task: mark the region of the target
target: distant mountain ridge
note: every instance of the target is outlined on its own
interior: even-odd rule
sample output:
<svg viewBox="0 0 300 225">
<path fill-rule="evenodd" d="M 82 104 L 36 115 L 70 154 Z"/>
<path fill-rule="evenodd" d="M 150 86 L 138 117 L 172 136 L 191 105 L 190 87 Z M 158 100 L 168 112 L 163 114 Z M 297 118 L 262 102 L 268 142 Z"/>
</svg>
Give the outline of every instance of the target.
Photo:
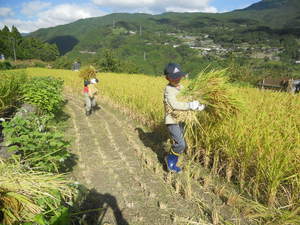
<svg viewBox="0 0 300 225">
<path fill-rule="evenodd" d="M 255 3 L 248 7 L 244 9 L 238 10 L 231 12 L 232 16 L 237 16 L 243 18 L 255 18 L 261 21 L 261 23 L 272 28 L 281 28 L 279 29 L 287 28 L 291 28 L 295 27 L 300 28 L 300 0 L 262 0 L 261 2 Z"/>
<path fill-rule="evenodd" d="M 248 7 L 242 10 L 262 10 L 271 9 L 280 8 L 291 2 L 290 0 L 262 0 L 261 2 L 255 3 Z"/>
</svg>

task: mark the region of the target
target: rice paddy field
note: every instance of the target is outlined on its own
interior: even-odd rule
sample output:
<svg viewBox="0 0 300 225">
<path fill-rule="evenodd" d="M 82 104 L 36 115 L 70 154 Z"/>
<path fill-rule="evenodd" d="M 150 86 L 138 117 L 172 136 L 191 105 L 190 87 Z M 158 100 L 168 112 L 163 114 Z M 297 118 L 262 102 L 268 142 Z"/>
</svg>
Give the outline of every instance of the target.
<svg viewBox="0 0 300 225">
<path fill-rule="evenodd" d="M 192 157 L 197 154 L 196 159 L 213 174 L 219 175 L 228 181 L 235 184 L 246 197 L 269 208 L 278 210 L 278 215 L 287 222 L 282 224 L 298 224 L 300 220 L 300 95 L 292 95 L 288 93 L 268 91 L 262 91 L 255 88 L 241 88 L 227 84 L 224 71 L 214 71 L 201 74 L 196 81 L 183 81 L 187 88 L 182 98 L 192 100 L 199 100 L 208 105 L 206 112 L 187 113 L 183 120 L 187 123 L 185 136 L 189 145 L 187 153 L 188 157 Z M 163 76 L 156 77 L 139 74 L 126 74 L 98 73 L 97 77 L 100 81 L 98 85 L 101 92 L 100 98 L 108 98 L 115 103 L 125 108 L 127 112 L 137 118 L 142 122 L 150 127 L 158 127 L 163 121 L 163 90 L 167 82 Z M 64 78 L 67 91 L 77 94 L 81 92 L 83 80 L 78 76 L 78 72 L 34 68 L 25 70 L 30 75 L 44 75 Z"/>
</svg>

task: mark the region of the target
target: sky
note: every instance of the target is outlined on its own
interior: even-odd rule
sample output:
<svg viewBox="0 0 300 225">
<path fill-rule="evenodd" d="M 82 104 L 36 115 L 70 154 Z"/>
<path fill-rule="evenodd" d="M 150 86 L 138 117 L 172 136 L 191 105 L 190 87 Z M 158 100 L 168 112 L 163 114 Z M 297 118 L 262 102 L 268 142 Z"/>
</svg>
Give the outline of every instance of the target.
<svg viewBox="0 0 300 225">
<path fill-rule="evenodd" d="M 22 33 L 27 33 L 32 32 L 40 28 L 45 28 L 73 22 L 79 19 L 102 16 L 112 13 L 120 12 L 135 13 L 141 13 L 158 14 L 166 12 L 198 12 L 221 13 L 243 8 L 260 1 L 261 0 L 0 0 L 0 30 L 6 25 L 10 28 L 14 25 Z"/>
</svg>

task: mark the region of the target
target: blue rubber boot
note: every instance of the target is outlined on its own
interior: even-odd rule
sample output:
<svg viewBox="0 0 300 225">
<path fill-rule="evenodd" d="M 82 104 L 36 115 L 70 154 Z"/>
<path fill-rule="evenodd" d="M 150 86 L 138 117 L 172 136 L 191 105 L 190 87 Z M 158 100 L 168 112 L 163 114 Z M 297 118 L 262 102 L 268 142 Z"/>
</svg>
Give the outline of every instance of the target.
<svg viewBox="0 0 300 225">
<path fill-rule="evenodd" d="M 177 156 L 173 154 L 170 154 L 165 157 L 167 158 L 165 158 L 168 169 L 170 172 L 174 172 L 178 173 L 182 171 L 182 169 L 176 166 L 178 165 L 176 165 L 178 161 L 178 156 Z"/>
</svg>

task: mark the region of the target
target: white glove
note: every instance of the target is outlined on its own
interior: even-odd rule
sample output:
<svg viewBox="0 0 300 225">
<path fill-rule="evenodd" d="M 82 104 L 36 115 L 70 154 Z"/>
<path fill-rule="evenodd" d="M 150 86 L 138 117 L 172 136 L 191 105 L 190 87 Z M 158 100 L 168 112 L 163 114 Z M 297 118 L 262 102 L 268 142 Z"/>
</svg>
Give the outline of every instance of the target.
<svg viewBox="0 0 300 225">
<path fill-rule="evenodd" d="M 197 101 L 191 101 L 193 102 L 189 102 L 189 108 L 192 110 L 197 110 L 197 109 L 199 106 L 199 102 Z"/>
<path fill-rule="evenodd" d="M 200 111 L 204 110 L 206 106 L 203 104 L 199 104 L 198 108 L 196 109 L 199 111 Z"/>
</svg>

